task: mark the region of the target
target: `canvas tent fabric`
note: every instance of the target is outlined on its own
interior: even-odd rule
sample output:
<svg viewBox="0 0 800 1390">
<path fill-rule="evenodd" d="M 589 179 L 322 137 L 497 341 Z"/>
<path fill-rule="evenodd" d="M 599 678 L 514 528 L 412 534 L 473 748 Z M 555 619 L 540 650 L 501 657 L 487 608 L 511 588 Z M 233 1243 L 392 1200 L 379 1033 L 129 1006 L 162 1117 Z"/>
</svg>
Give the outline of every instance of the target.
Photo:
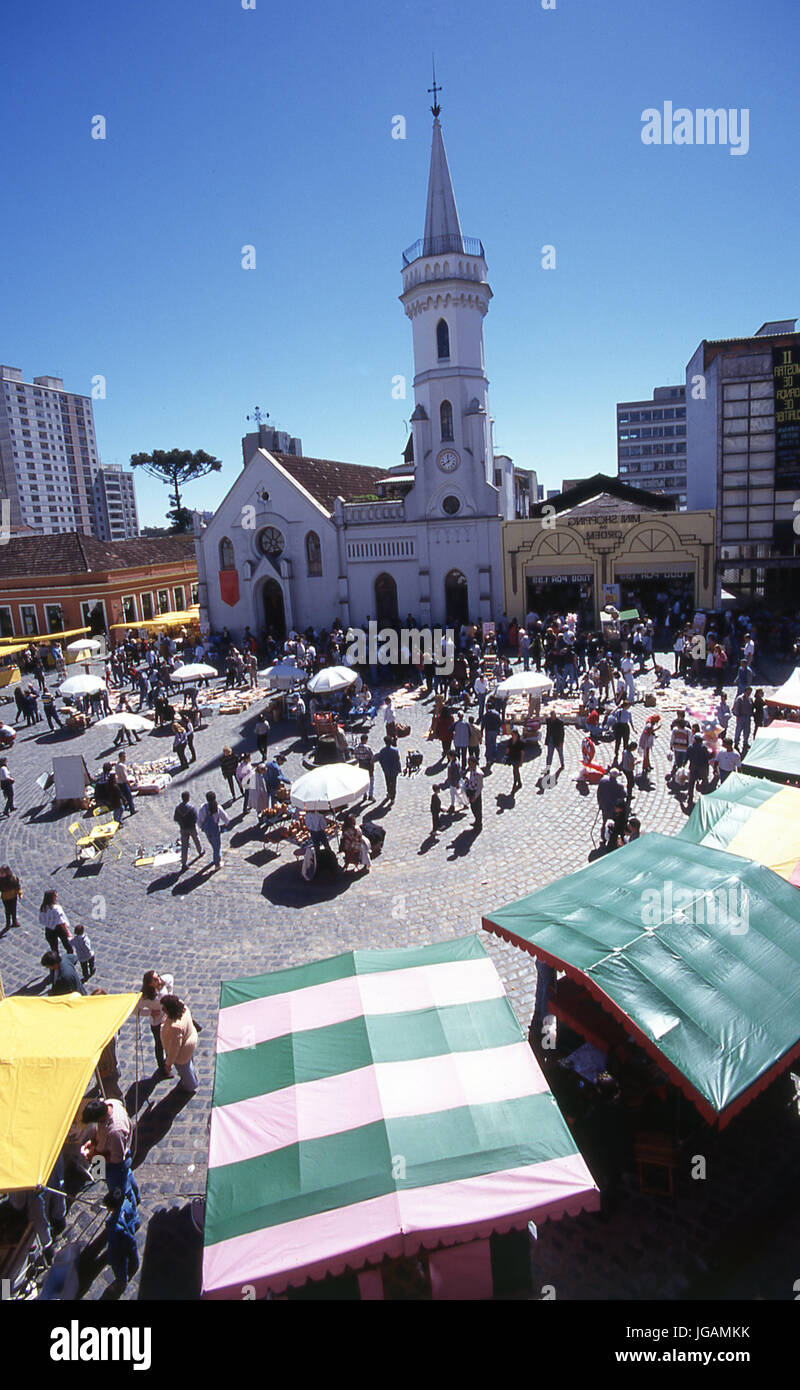
<svg viewBox="0 0 800 1390">
<path fill-rule="evenodd" d="M 766 704 L 787 708 L 800 709 L 800 667 L 797 667 L 792 673 L 785 683 L 771 695 L 766 697 Z"/>
<path fill-rule="evenodd" d="M 775 721 L 769 725 L 758 730 L 745 758 L 742 763 L 742 768 L 746 774 L 765 777 L 780 782 L 800 779 L 800 724 L 796 725 Z"/>
<path fill-rule="evenodd" d="M 732 853 L 763 864 L 796 886 L 800 887 L 800 788 L 779 785 L 767 779 L 751 777 L 735 771 L 713 792 L 699 798 L 689 819 L 679 832 L 679 838 Z"/>
<path fill-rule="evenodd" d="M 135 1008 L 140 995 L 128 994 L 83 997 L 76 994 L 48 998 L 13 996 L 0 1000 L 0 1191 L 34 1188 L 46 1184 L 102 1051 Z"/>
<path fill-rule="evenodd" d="M 206 1297 L 240 1297 L 243 1282 L 264 1293 L 429 1247 L 454 1244 L 599 1205 L 599 1193 L 549 1090 L 479 936 L 415 949 L 356 952 L 263 976 L 222 983 L 204 1229 L 203 1292 Z"/>
<path fill-rule="evenodd" d="M 795 888 L 762 865 L 680 838 L 650 833 L 550 885 L 483 918 L 483 926 L 579 980 L 602 1006 L 618 1019 L 689 1098 L 708 1121 L 722 1128 L 800 1052 L 800 903 Z"/>
</svg>

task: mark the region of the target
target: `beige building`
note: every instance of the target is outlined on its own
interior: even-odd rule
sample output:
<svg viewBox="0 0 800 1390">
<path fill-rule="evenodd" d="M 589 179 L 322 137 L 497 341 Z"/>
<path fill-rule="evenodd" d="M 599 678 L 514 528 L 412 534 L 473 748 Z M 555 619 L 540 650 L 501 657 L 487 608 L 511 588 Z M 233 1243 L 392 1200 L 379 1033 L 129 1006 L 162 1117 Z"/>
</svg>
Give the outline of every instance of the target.
<svg viewBox="0 0 800 1390">
<path fill-rule="evenodd" d="M 688 610 L 714 606 L 715 519 L 713 511 L 675 512 L 665 498 L 622 484 L 617 478 L 597 475 L 538 505 L 530 518 L 503 524 L 504 603 L 507 616 L 523 622 L 528 612 L 577 611 L 585 623 L 598 628 L 600 610 L 609 602 L 623 610 L 636 607 L 649 616 L 662 617 L 668 606 L 680 600 Z"/>
</svg>

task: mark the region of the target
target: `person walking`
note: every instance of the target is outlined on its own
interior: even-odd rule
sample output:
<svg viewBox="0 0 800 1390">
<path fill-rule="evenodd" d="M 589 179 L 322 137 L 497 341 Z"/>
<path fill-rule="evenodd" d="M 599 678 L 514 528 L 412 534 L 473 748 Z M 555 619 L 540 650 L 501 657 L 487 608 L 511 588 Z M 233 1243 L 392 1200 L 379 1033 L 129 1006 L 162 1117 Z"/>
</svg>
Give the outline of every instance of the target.
<svg viewBox="0 0 800 1390">
<path fill-rule="evenodd" d="M 189 1009 L 174 993 L 162 996 L 161 1007 L 164 1015 L 161 1027 L 161 1040 L 164 1051 L 164 1075 L 169 1076 L 174 1065 L 178 1073 L 181 1090 L 192 1095 L 198 1088 L 198 1080 L 194 1064 L 194 1058 L 198 1041 L 198 1034 Z"/>
<path fill-rule="evenodd" d="M 560 762 L 560 770 L 564 769 L 564 762 L 563 749 L 565 729 L 564 722 L 552 711 L 548 716 L 545 727 L 546 731 L 545 744 L 547 751 L 546 768 L 550 768 L 554 752 L 558 754 Z"/>
<path fill-rule="evenodd" d="M 0 895 L 2 899 L 5 912 L 5 929 L 18 928 L 19 924 L 17 920 L 17 903 L 23 896 L 19 879 L 12 871 L 8 864 L 0 866 Z"/>
<path fill-rule="evenodd" d="M 368 743 L 368 734 L 363 733 L 354 754 L 356 763 L 369 774 L 369 786 L 367 800 L 374 801 L 374 780 L 375 756 Z"/>
<path fill-rule="evenodd" d="M 262 782 L 266 799 L 265 812 L 270 812 L 275 808 L 278 799 L 277 795 L 280 785 L 291 785 L 291 780 L 283 773 L 282 768 L 285 761 L 285 755 L 277 754 L 275 758 L 258 766 L 257 771 L 261 776 L 257 779 Z M 260 810 L 257 804 L 256 809 Z"/>
<path fill-rule="evenodd" d="M 628 700 L 626 698 L 616 712 L 614 727 L 614 735 L 615 739 L 613 765 L 615 765 L 618 761 L 620 747 L 627 747 L 631 735 L 633 731 L 632 717 Z"/>
<path fill-rule="evenodd" d="M 384 745 L 377 755 L 377 761 L 381 764 L 386 786 L 386 795 L 391 805 L 395 803 L 397 780 L 401 770 L 401 762 L 399 753 L 388 731 L 384 740 Z"/>
<path fill-rule="evenodd" d="M 689 750 L 688 760 L 689 776 L 687 791 L 687 805 L 689 809 L 693 808 L 695 788 L 699 786 L 700 792 L 705 792 L 707 788 L 707 781 L 711 758 L 709 751 L 704 742 L 701 734 L 696 733 Z"/>
<path fill-rule="evenodd" d="M 254 775 L 254 771 L 249 754 L 243 752 L 240 756 L 236 771 L 236 779 L 243 792 L 243 799 L 242 816 L 246 815 L 249 808 L 250 792 Z"/>
<path fill-rule="evenodd" d="M 42 707 L 50 730 L 56 727 L 63 730 L 63 724 L 56 708 L 54 696 L 50 691 L 44 690 L 42 694 Z"/>
<path fill-rule="evenodd" d="M 440 828 L 440 821 L 442 805 L 441 798 L 439 794 L 440 788 L 434 784 L 432 788 L 432 793 L 430 799 L 431 829 L 431 835 L 437 835 Z"/>
<path fill-rule="evenodd" d="M 478 706 L 478 721 L 483 725 L 485 706 L 489 688 L 483 669 L 481 669 L 473 682 L 473 692 L 476 698 Z"/>
<path fill-rule="evenodd" d="M 506 761 L 512 768 L 512 778 L 511 797 L 515 796 L 516 792 L 522 788 L 521 765 L 524 759 L 524 745 L 519 729 L 513 728 L 506 756 Z"/>
<path fill-rule="evenodd" d="M 189 718 L 183 726 L 186 737 L 186 746 L 188 751 L 190 763 L 197 762 L 197 755 L 195 747 L 195 731 L 194 726 Z"/>
<path fill-rule="evenodd" d="M 178 825 L 180 833 L 181 849 L 181 873 L 186 871 L 188 864 L 188 853 L 190 841 L 194 843 L 198 858 L 203 857 L 205 853 L 201 846 L 197 833 L 198 813 L 191 801 L 189 790 L 184 790 L 181 795 L 181 800 L 174 810 L 173 819 Z"/>
<path fill-rule="evenodd" d="M 646 775 L 652 770 L 651 759 L 651 753 L 655 742 L 656 730 L 654 721 L 651 716 L 646 722 L 640 736 L 638 746 L 642 756 L 642 773 Z"/>
<path fill-rule="evenodd" d="M 397 731 L 394 711 L 390 697 L 386 697 L 382 712 L 385 725 L 385 733 L 391 743 L 395 744 L 397 739 Z"/>
<path fill-rule="evenodd" d="M 473 757 L 480 763 L 480 752 L 482 740 L 482 731 L 480 725 L 476 723 L 474 716 L 469 716 L 468 723 L 469 740 L 468 745 L 468 756 Z"/>
<path fill-rule="evenodd" d="M 235 779 L 239 758 L 228 745 L 223 750 L 220 762 L 220 769 L 231 793 L 231 797 L 234 802 L 240 790 Z"/>
<path fill-rule="evenodd" d="M 164 1051 L 161 1039 L 161 1026 L 164 1017 L 161 1005 L 162 998 L 174 993 L 174 976 L 166 973 L 162 974 L 152 969 L 146 971 L 143 976 L 141 995 L 136 1011 L 137 1016 L 147 1020 L 152 1032 L 157 1068 L 163 1072 L 164 1068 Z"/>
<path fill-rule="evenodd" d="M 718 751 L 715 760 L 720 785 L 725 782 L 732 772 L 737 771 L 741 765 L 741 755 L 734 749 L 733 742 L 730 738 L 724 738 L 723 743 L 723 748 Z"/>
<path fill-rule="evenodd" d="M 85 984 L 95 973 L 95 958 L 90 939 L 85 931 L 85 927 L 81 924 L 76 924 L 73 940 L 74 954 L 81 967 L 82 979 Z"/>
<path fill-rule="evenodd" d="M 206 799 L 198 814 L 198 825 L 203 831 L 211 846 L 213 858 L 213 868 L 216 872 L 222 867 L 221 854 L 221 830 L 229 824 L 229 818 L 224 810 L 218 805 L 216 795 L 212 790 L 206 793 Z"/>
<path fill-rule="evenodd" d="M 469 746 L 469 726 L 463 714 L 459 713 L 454 725 L 453 734 L 453 747 L 460 760 L 462 771 L 466 771 Z"/>
<path fill-rule="evenodd" d="M 482 832 L 482 803 L 483 777 L 475 757 L 470 757 L 468 761 L 468 771 L 464 786 L 465 791 L 473 816 L 475 833 Z"/>
<path fill-rule="evenodd" d="M 609 823 L 613 822 L 616 808 L 621 792 L 618 779 L 620 774 L 616 768 L 610 767 L 597 784 L 597 801 L 601 819 L 601 827 L 600 838 L 602 843 L 606 843 L 606 833 Z"/>
<path fill-rule="evenodd" d="M 482 720 L 485 742 L 485 767 L 488 774 L 497 755 L 497 740 L 502 728 L 502 716 L 493 701 L 490 701 Z"/>
<path fill-rule="evenodd" d="M 123 799 L 121 790 L 114 770 L 109 770 L 105 778 L 105 787 L 103 795 L 105 803 L 110 809 L 115 820 L 121 825 L 123 818 Z"/>
<path fill-rule="evenodd" d="M 462 805 L 466 805 L 466 796 L 462 789 L 462 774 L 458 755 L 453 751 L 449 756 L 445 784 L 450 794 L 450 812 L 454 813 L 457 801 Z"/>
<path fill-rule="evenodd" d="M 172 725 L 173 733 L 174 734 L 172 748 L 177 755 L 179 760 L 181 770 L 187 770 L 188 766 L 186 751 L 188 741 L 186 731 L 183 726 L 179 721 L 175 720 Z"/>
<path fill-rule="evenodd" d="M 56 890 L 45 891 L 39 913 L 39 920 L 50 950 L 58 956 L 60 943 L 66 953 L 72 954 L 72 934 L 67 916 L 59 902 Z"/>
<path fill-rule="evenodd" d="M 131 780 L 126 760 L 126 753 L 121 751 L 114 769 L 116 780 L 123 802 L 128 813 L 132 815 L 137 813 L 134 805 Z"/>
<path fill-rule="evenodd" d="M 263 761 L 267 762 L 268 747 L 270 731 L 270 723 L 262 712 L 257 719 L 254 730 L 256 737 L 257 747 Z"/>
<path fill-rule="evenodd" d="M 14 790 L 15 780 L 8 769 L 6 756 L 0 759 L 0 788 L 3 794 L 5 803 L 2 815 L 7 816 L 11 814 L 15 809 L 14 802 Z"/>
</svg>

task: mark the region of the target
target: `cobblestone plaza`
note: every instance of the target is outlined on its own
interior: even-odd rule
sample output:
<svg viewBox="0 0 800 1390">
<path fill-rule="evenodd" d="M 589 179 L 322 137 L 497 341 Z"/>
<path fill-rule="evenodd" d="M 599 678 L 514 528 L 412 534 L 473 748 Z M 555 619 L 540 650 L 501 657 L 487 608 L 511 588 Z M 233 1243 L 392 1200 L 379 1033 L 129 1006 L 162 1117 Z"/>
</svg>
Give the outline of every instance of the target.
<svg viewBox="0 0 800 1390">
<path fill-rule="evenodd" d="M 54 887 L 71 923 L 84 922 L 96 955 L 97 973 L 91 983 L 113 991 L 139 991 L 144 969 L 169 972 L 203 1028 L 196 1060 L 201 1089 L 189 1099 L 156 1074 L 149 1029 L 144 1026 L 137 1055 L 135 1021 L 125 1024 L 118 1043 L 122 1091 L 131 1114 L 138 1118 L 135 1164 L 143 1201 L 139 1272 L 123 1298 L 198 1297 L 201 1240 L 191 1222 L 189 1203 L 204 1192 L 219 981 L 329 957 L 345 950 L 413 946 L 480 931 L 481 915 L 585 865 L 599 838 L 595 790 L 576 787 L 581 733 L 572 725 L 566 730 L 565 769 L 552 785 L 540 783 L 541 757 L 522 765 L 523 789 L 511 799 L 511 768 L 497 763 L 484 783 L 482 834 L 475 834 L 469 811 L 444 816 L 439 835 L 432 836 L 429 803 L 432 783 L 444 781 L 439 744 L 426 741 L 431 704 L 418 697 L 397 712 L 412 729 L 399 748 L 423 751 L 421 771 L 400 778 L 395 805 L 382 802 L 383 776 L 376 768 L 374 817 L 386 828 L 385 847 L 368 874 L 344 872 L 331 881 L 304 882 L 292 842 L 270 837 L 231 800 L 218 766 L 223 745 L 255 749 L 256 704 L 248 716 L 211 716 L 196 736 L 197 760 L 159 796 L 139 797 L 100 867 L 77 867 L 68 827 L 75 813 L 55 810 L 51 792 L 36 784 L 60 752 L 81 752 L 92 772 L 112 753 L 109 731 L 95 727 L 76 737 L 38 725 L 19 731 L 11 757 L 17 809 L 2 825 L 2 858 L 19 875 L 25 895 L 19 910 L 20 930 L 7 930 L 0 940 L 0 967 L 5 992 L 44 992 L 38 908 L 45 888 Z M 535 1257 L 542 1284 L 553 1286 L 559 1298 L 673 1298 L 692 1292 L 697 1282 L 710 1279 L 720 1296 L 791 1298 L 790 1254 L 798 1217 L 790 1202 L 772 1228 L 762 1209 L 747 1247 L 748 1211 L 758 1189 L 770 1184 L 778 1202 L 791 1157 L 780 1141 L 791 1112 L 760 1097 L 721 1136 L 707 1135 L 708 1179 L 701 1184 L 678 1172 L 675 1201 L 641 1194 L 632 1174 L 613 1212 L 551 1222 L 540 1230 Z M 197 805 L 212 788 L 232 819 L 223 836 L 223 870 L 214 875 L 209 852 L 182 874 L 133 865 L 138 851 L 174 841 L 173 809 L 185 788 Z M 103 1212 L 99 1184 L 70 1206 L 67 1233 L 88 1243 L 82 1263 L 84 1297 L 101 1298 L 112 1277 L 99 1242 Z M 644 831 L 676 832 L 687 814 L 665 784 L 669 730 L 662 725 L 649 786 L 634 788 L 634 808 Z M 484 936 L 522 1027 L 528 1031 L 537 980 L 533 958 L 492 936 Z M 304 768 L 294 725 L 273 727 L 269 752 L 286 752 L 285 771 L 293 780 Z M 166 755 L 172 742 L 165 727 L 128 750 L 128 762 Z M 727 1246 L 734 1228 L 744 1235 L 749 1264 L 743 1265 L 741 1239 L 732 1263 Z M 376 750 L 384 732 L 379 719 L 369 741 Z M 634 707 L 636 733 L 643 727 L 643 706 Z M 600 761 L 610 761 L 609 745 L 599 745 Z"/>
</svg>

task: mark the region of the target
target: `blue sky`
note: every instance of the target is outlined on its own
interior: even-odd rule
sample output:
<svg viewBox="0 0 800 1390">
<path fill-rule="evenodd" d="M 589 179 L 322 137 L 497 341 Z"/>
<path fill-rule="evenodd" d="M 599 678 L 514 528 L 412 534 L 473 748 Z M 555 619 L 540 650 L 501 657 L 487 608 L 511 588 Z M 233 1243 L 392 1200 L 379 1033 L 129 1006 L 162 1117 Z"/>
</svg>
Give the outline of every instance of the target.
<svg viewBox="0 0 800 1390">
<path fill-rule="evenodd" d="M 462 0 L 279 5 L 261 0 L 249 11 L 237 0 L 141 0 L 121 6 L 90 0 L 71 6 L 47 1 L 9 9 L 4 18 L 0 111 L 6 148 L 0 233 L 0 359 L 32 375 L 61 374 L 67 388 L 89 394 L 94 375 L 106 377 L 108 395 L 94 404 L 101 459 L 126 465 L 132 452 L 154 448 L 203 448 L 223 459 L 224 471 L 189 487 L 187 504 L 213 508 L 240 468 L 245 415 L 259 404 L 278 426 L 300 436 L 307 454 L 382 466 L 399 462 L 411 409 L 411 330 L 399 302 L 401 251 L 422 234 L 430 140 L 430 56 L 435 50 L 446 145 L 464 232 L 483 240 L 494 297 L 484 328 L 496 446 L 553 488 L 565 478 L 615 470 L 614 404 L 683 379 L 685 365 L 700 339 L 751 333 L 768 319 L 799 316 L 796 54 L 800 49 L 800 4 L 785 0 L 560 0 L 548 11 L 536 0 L 491 5 Z M 643 145 L 641 113 L 669 99 L 677 106 L 749 109 L 750 152 L 737 158 L 725 147 Z M 162 522 L 167 492 L 137 475 L 141 523 Z M 392 377 L 408 377 L 409 400 L 392 400 Z M 405 115 L 407 139 L 391 139 L 392 116 Z M 556 246 L 556 270 L 540 268 L 544 244 Z M 243 245 L 256 246 L 256 270 L 241 268 Z M 106 116 L 106 140 L 91 139 L 91 120 Z"/>
</svg>

